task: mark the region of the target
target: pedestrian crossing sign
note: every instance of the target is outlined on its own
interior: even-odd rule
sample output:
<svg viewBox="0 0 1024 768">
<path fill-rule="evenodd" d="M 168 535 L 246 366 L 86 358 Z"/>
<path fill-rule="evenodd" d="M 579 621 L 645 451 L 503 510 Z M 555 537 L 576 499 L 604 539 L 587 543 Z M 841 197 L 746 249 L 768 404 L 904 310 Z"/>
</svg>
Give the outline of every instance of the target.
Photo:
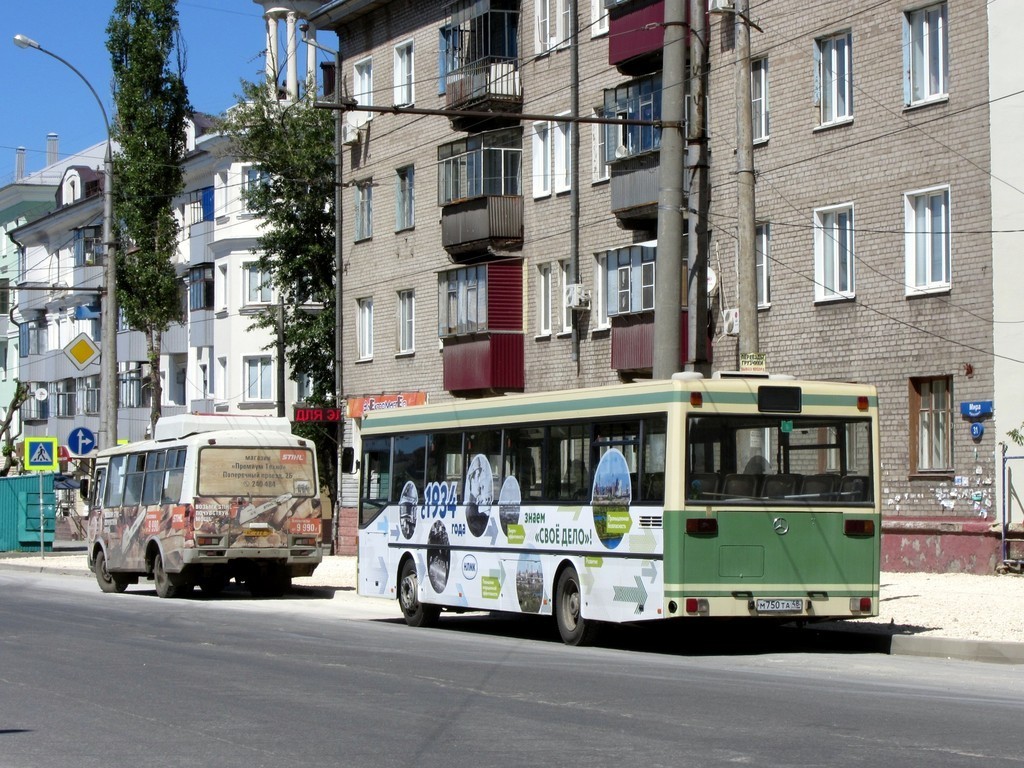
<svg viewBox="0 0 1024 768">
<path fill-rule="evenodd" d="M 24 445 L 24 465 L 26 469 L 31 470 L 58 471 L 58 439 L 54 437 L 26 437 Z"/>
</svg>

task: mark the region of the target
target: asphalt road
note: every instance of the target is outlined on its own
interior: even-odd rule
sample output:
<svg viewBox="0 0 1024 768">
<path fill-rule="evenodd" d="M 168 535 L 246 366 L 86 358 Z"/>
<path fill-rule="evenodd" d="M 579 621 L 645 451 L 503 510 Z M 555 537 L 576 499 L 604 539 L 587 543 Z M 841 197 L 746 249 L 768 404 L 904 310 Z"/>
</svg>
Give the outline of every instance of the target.
<svg viewBox="0 0 1024 768">
<path fill-rule="evenodd" d="M 782 634 L 680 639 L 669 633 L 616 632 L 602 648 L 568 648 L 556 640 L 550 622 L 476 616 L 446 618 L 437 630 L 411 629 L 394 619 L 394 606 L 373 600 L 365 613 L 340 617 L 328 590 L 305 589 L 281 600 L 255 600 L 239 590 L 220 599 L 158 600 L 148 588 L 117 595 L 100 594 L 88 579 L 0 570 L 0 766 L 15 768 L 158 766 L 490 766 L 760 766 L 962 766 L 1023 764 L 1019 725 L 1024 714 L 1024 668 L 888 656 L 865 649 L 828 647 L 788 649 Z"/>
</svg>

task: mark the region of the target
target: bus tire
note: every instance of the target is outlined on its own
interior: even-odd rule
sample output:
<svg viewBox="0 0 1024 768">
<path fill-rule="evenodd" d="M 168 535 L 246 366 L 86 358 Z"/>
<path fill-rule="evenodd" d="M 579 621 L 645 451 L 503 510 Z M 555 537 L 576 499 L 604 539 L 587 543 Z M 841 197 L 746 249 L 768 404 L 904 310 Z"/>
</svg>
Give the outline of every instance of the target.
<svg viewBox="0 0 1024 768">
<path fill-rule="evenodd" d="M 129 581 L 125 578 L 111 574 L 107 568 L 105 554 L 103 550 L 99 549 L 96 554 L 94 562 L 94 570 L 98 584 L 101 590 L 106 593 L 123 593 L 127 588 Z"/>
<path fill-rule="evenodd" d="M 191 591 L 191 584 L 182 583 L 179 577 L 167 573 L 164 567 L 161 554 L 156 551 L 153 561 L 153 577 L 157 595 L 162 598 L 176 598 L 183 597 Z"/>
<path fill-rule="evenodd" d="M 582 618 L 582 595 L 578 574 L 572 566 L 568 566 L 560 574 L 556 585 L 554 612 L 559 633 L 564 643 L 573 646 L 582 646 L 592 644 L 597 634 L 598 626 L 596 622 Z"/>
<path fill-rule="evenodd" d="M 430 627 L 436 625 L 440 612 L 440 606 L 421 603 L 418 597 L 418 580 L 415 563 L 412 558 L 407 558 L 401 568 L 398 586 L 398 601 L 407 625 L 414 627 Z"/>
</svg>

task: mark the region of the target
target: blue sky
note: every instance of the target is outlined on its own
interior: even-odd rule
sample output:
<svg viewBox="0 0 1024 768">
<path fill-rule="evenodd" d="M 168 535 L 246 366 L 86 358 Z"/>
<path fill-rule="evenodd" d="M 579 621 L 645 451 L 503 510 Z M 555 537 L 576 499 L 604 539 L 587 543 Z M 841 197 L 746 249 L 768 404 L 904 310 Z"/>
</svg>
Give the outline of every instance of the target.
<svg viewBox="0 0 1024 768">
<path fill-rule="evenodd" d="M 106 49 L 106 29 L 115 0 L 13 0 L 5 3 L 0 18 L 0 71 L 6 72 L 0 123 L 0 186 L 13 182 L 16 147 L 26 147 L 26 170 L 29 174 L 45 166 L 46 135 L 52 131 L 59 135 L 61 155 L 73 154 L 105 139 L 105 131 L 100 111 L 87 87 L 66 66 L 37 50 L 17 48 L 12 41 L 15 34 L 24 34 L 74 65 L 92 83 L 112 120 L 111 75 L 109 55 Z M 241 79 L 256 80 L 262 75 L 265 32 L 261 6 L 250 0 L 178 0 L 178 13 L 187 50 L 186 82 L 194 109 L 219 115 L 236 101 Z"/>
</svg>

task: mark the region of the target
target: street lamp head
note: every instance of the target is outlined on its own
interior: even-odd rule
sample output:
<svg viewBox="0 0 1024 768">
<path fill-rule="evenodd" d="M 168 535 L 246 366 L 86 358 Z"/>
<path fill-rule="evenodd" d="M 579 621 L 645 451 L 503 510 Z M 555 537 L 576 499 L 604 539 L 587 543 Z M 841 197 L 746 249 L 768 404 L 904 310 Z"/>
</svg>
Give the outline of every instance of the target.
<svg viewBox="0 0 1024 768">
<path fill-rule="evenodd" d="M 13 39 L 15 45 L 21 48 L 33 48 L 40 49 L 41 47 L 39 43 L 32 39 L 22 34 L 16 34 Z"/>
</svg>

